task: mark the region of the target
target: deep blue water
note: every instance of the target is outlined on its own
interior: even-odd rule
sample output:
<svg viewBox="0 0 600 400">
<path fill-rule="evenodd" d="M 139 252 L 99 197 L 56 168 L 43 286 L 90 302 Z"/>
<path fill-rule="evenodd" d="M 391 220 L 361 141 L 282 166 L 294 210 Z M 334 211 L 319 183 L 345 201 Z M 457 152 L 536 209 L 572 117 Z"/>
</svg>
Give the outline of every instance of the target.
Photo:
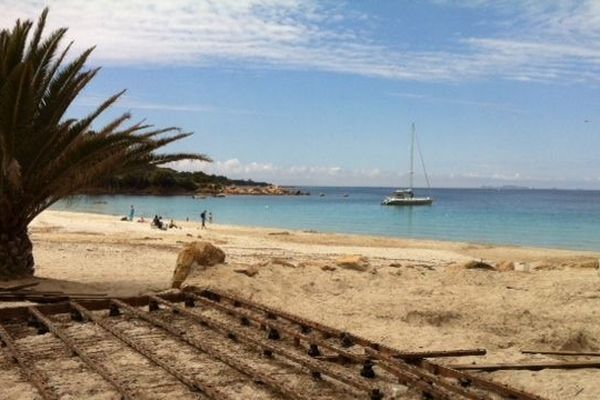
<svg viewBox="0 0 600 400">
<path fill-rule="evenodd" d="M 199 220 L 201 211 L 205 209 L 212 212 L 217 223 L 350 233 L 433 239 L 576 249 L 600 250 L 600 191 L 529 190 L 461 189 L 432 189 L 430 193 L 434 200 L 433 206 L 407 207 L 380 206 L 380 202 L 393 189 L 383 188 L 306 187 L 301 189 L 312 192 L 312 196 L 243 196 L 220 198 L 194 199 L 189 196 L 82 196 L 55 204 L 52 209 L 90 212 L 115 215 L 127 215 L 130 204 L 135 205 L 136 215 L 151 217 L 157 214 L 166 218 Z M 430 194 L 417 189 L 416 194 Z"/>
</svg>

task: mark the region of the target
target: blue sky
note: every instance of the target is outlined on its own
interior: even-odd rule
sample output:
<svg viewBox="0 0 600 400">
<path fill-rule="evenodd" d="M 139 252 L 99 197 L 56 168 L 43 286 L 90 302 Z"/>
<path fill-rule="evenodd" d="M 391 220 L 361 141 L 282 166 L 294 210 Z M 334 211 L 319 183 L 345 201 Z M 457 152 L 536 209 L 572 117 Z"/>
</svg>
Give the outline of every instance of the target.
<svg viewBox="0 0 600 400">
<path fill-rule="evenodd" d="M 174 167 L 289 184 L 364 185 L 400 186 L 407 183 L 410 123 L 415 121 L 432 186 L 449 187 L 513 184 L 541 187 L 600 188 L 600 91 L 600 1 L 509 1 L 505 0 L 357 1 L 243 0 L 110 1 L 0 1 L 0 26 L 9 28 L 17 17 L 35 18 L 47 4 L 50 8 L 50 26 L 69 26 L 69 38 L 75 41 L 73 53 L 97 44 L 91 63 L 104 68 L 71 110 L 72 115 L 83 115 L 103 98 L 126 87 L 129 91 L 107 117 L 128 111 L 159 126 L 177 126 L 196 134 L 169 149 L 204 152 L 215 160 L 211 165 L 183 162 Z"/>
</svg>

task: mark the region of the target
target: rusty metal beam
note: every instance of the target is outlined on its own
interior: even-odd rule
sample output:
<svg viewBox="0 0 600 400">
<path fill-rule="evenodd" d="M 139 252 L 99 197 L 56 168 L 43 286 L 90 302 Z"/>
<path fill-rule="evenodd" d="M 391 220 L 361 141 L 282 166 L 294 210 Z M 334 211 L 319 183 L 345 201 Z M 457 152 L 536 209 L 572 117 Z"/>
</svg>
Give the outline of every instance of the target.
<svg viewBox="0 0 600 400">
<path fill-rule="evenodd" d="M 131 400 L 135 398 L 134 393 L 120 382 L 115 379 L 108 371 L 90 358 L 88 354 L 72 341 L 65 332 L 52 322 L 45 316 L 34 306 L 29 306 L 28 310 L 31 316 L 35 318 L 38 322 L 42 324 L 57 337 L 91 369 L 101 376 L 113 386 L 118 393 L 120 393 L 124 400 Z"/>
<path fill-rule="evenodd" d="M 458 398 L 463 398 L 473 400 L 486 400 L 491 398 L 486 395 L 475 393 L 464 388 L 457 384 L 448 382 L 424 369 L 409 364 L 402 360 L 399 360 L 380 352 L 367 348 L 365 350 L 370 356 L 379 361 L 379 366 L 391 372 L 395 375 L 401 378 L 407 376 L 412 376 L 412 384 L 417 386 L 423 390 L 436 390 L 453 399 Z"/>
<path fill-rule="evenodd" d="M 372 398 L 377 398 L 383 392 L 378 385 L 360 376 L 353 376 L 347 373 L 342 373 L 333 369 L 324 362 L 309 356 L 301 355 L 289 350 L 282 346 L 263 339 L 257 339 L 239 331 L 233 332 L 231 328 L 222 322 L 210 317 L 196 314 L 182 307 L 156 296 L 150 296 L 150 299 L 162 304 L 181 315 L 214 329 L 222 332 L 226 335 L 230 334 L 234 334 L 236 338 L 262 351 L 266 350 L 284 357 L 295 363 L 302 365 L 312 371 L 317 371 L 356 389 L 366 391 L 371 394 Z"/>
<path fill-rule="evenodd" d="M 456 379 L 464 385 L 468 386 L 472 385 L 483 389 L 488 390 L 511 399 L 528 400 L 545 400 L 543 397 L 511 387 L 502 383 L 497 382 L 463 371 L 456 370 L 427 360 L 420 360 L 418 364 L 422 367 L 435 374 L 450 378 Z"/>
<path fill-rule="evenodd" d="M 600 368 L 600 361 L 569 361 L 565 362 L 541 361 L 535 362 L 509 363 L 485 364 L 459 364 L 447 365 L 447 367 L 457 370 L 476 370 L 485 371 L 508 370 L 531 370 L 554 369 L 571 369 L 594 368 Z"/>
<path fill-rule="evenodd" d="M 12 360 L 18 364 L 22 372 L 33 386 L 37 389 L 41 397 L 45 400 L 58 400 L 59 396 L 57 392 L 48 385 L 48 378 L 43 372 L 36 368 L 34 364 L 29 357 L 19 350 L 18 346 L 9 333 L 4 327 L 0 325 L 0 340 L 5 346 L 6 351 L 10 356 Z"/>
<path fill-rule="evenodd" d="M 457 356 L 470 355 L 485 355 L 485 349 L 475 349 L 426 352 L 400 352 L 395 349 L 384 347 L 365 339 L 360 338 L 355 342 L 369 349 L 378 350 L 384 349 L 383 355 L 402 358 L 406 357 L 409 361 L 436 375 L 440 375 L 449 378 L 457 379 L 459 383 L 467 385 L 471 384 L 475 387 L 495 393 L 509 398 L 527 400 L 543 400 L 542 397 L 499 383 L 461 371 L 448 368 L 424 359 L 418 359 L 422 357 Z M 241 308 L 254 311 L 259 310 L 265 314 L 281 318 L 302 326 L 310 327 L 315 331 L 322 331 L 325 327 L 325 332 L 334 337 L 339 337 L 343 332 L 270 307 L 264 306 L 221 291 L 205 290 L 203 296 L 196 296 L 220 305 L 222 310 L 230 312 Z M 217 301 L 222 297 L 235 305 L 233 306 L 227 305 Z M 406 374 L 406 370 L 396 371 L 398 373 Z M 414 375 L 409 374 L 409 378 L 414 381 Z M 268 319 L 272 324 L 275 320 Z M 427 386 L 420 385 L 424 390 Z M 357 337 L 352 335 L 351 340 Z M 393 363 L 398 363 L 394 358 Z M 442 396 L 443 392 L 436 395 Z M 409 379 L 406 383 L 411 384 Z"/>
<path fill-rule="evenodd" d="M 118 307 L 143 320 L 170 333 L 182 341 L 195 348 L 226 364 L 252 379 L 258 379 L 275 391 L 291 399 L 298 400 L 309 400 L 313 398 L 300 393 L 288 384 L 268 375 L 246 362 L 221 352 L 215 347 L 205 342 L 200 341 L 185 331 L 181 331 L 175 328 L 172 324 L 146 312 L 141 311 L 120 300 L 112 299 L 111 303 Z"/>
<path fill-rule="evenodd" d="M 234 400 L 234 398 L 224 392 L 209 382 L 200 378 L 196 377 L 191 378 L 184 375 L 164 361 L 157 357 L 145 346 L 132 340 L 123 333 L 113 327 L 103 319 L 93 314 L 92 312 L 76 302 L 72 301 L 71 306 L 85 318 L 101 327 L 112 335 L 117 339 L 125 344 L 143 356 L 151 362 L 164 370 L 194 391 L 200 391 L 210 398 L 220 400 Z"/>
<path fill-rule="evenodd" d="M 521 350 L 521 353 L 528 354 L 556 355 L 565 356 L 600 356 L 600 352 L 584 351 L 570 351 L 548 350 L 537 350 L 527 349 L 525 350 Z"/>
<path fill-rule="evenodd" d="M 405 360 L 415 360 L 423 358 L 450 357 L 486 355 L 486 350 L 481 348 L 475 349 L 443 350 L 421 351 L 403 351 L 378 343 L 372 341 L 365 338 L 300 317 L 282 310 L 260 304 L 250 300 L 243 299 L 235 295 L 224 291 L 213 289 L 204 289 L 199 294 L 213 300 L 224 298 L 235 304 L 248 308 L 261 311 L 268 315 L 274 315 L 299 325 L 308 327 L 319 331 L 333 337 L 340 338 L 344 337 L 353 343 L 357 344 L 390 354 L 395 357 L 401 358 Z"/>
<path fill-rule="evenodd" d="M 28 306 L 22 306 L 20 307 L 0 308 L 0 322 L 7 321 L 20 320 L 25 321 L 29 316 Z M 67 301 L 40 305 L 36 307 L 45 315 L 52 315 L 62 313 L 68 313 L 71 309 Z M 81 304 L 90 310 L 94 311 L 108 308 L 111 299 L 105 298 L 100 299 L 76 300 Z M 148 305 L 148 296 L 137 296 L 121 298 L 129 304 L 136 306 Z M 185 295 L 180 292 L 162 294 L 161 297 L 174 301 L 183 301 Z"/>
<path fill-rule="evenodd" d="M 228 313 L 235 315 L 240 318 L 246 318 L 247 321 L 252 321 L 260 326 L 267 328 L 274 329 L 290 337 L 301 340 L 309 344 L 315 344 L 322 348 L 333 352 L 339 355 L 346 360 L 356 363 L 363 363 L 368 360 L 368 357 L 341 349 L 311 334 L 304 334 L 299 331 L 288 327 L 272 319 L 268 319 L 257 315 L 239 307 L 234 307 L 200 296 L 190 293 L 189 296 L 193 299 L 205 305 L 219 310 Z"/>
</svg>

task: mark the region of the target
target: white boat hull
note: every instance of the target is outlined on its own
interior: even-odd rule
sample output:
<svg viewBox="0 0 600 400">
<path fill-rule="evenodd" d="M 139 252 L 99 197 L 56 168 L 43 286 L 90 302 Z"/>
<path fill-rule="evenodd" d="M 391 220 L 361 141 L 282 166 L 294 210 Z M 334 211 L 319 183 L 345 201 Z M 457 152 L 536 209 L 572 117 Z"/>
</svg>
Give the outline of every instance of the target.
<svg viewBox="0 0 600 400">
<path fill-rule="evenodd" d="M 428 205 L 432 205 L 433 199 L 429 197 L 421 198 L 415 198 L 417 197 L 409 198 L 399 198 L 389 197 L 383 200 L 382 205 L 395 206 L 409 206 Z"/>
</svg>

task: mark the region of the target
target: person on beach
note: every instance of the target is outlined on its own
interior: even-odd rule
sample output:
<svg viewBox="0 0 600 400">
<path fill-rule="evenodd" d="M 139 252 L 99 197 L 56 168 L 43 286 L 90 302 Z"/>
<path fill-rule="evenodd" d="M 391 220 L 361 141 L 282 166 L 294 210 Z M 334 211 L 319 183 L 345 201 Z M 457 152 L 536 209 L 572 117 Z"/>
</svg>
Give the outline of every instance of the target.
<svg viewBox="0 0 600 400">
<path fill-rule="evenodd" d="M 161 230 L 166 229 L 163 225 L 163 222 L 161 221 L 162 217 L 160 217 L 157 215 L 156 214 L 152 222 L 152 226 L 153 226 Z"/>
<path fill-rule="evenodd" d="M 205 226 L 206 220 L 206 216 L 207 211 L 205 210 L 200 214 L 202 223 L 201 228 L 204 229 L 206 228 L 206 224 Z"/>
<path fill-rule="evenodd" d="M 129 221 L 133 221 L 135 212 L 134 205 L 132 205 L 130 206 L 129 217 Z"/>
<path fill-rule="evenodd" d="M 209 212 L 208 217 L 208 222 L 212 224 L 213 220 L 213 216 L 212 212 Z"/>
</svg>

